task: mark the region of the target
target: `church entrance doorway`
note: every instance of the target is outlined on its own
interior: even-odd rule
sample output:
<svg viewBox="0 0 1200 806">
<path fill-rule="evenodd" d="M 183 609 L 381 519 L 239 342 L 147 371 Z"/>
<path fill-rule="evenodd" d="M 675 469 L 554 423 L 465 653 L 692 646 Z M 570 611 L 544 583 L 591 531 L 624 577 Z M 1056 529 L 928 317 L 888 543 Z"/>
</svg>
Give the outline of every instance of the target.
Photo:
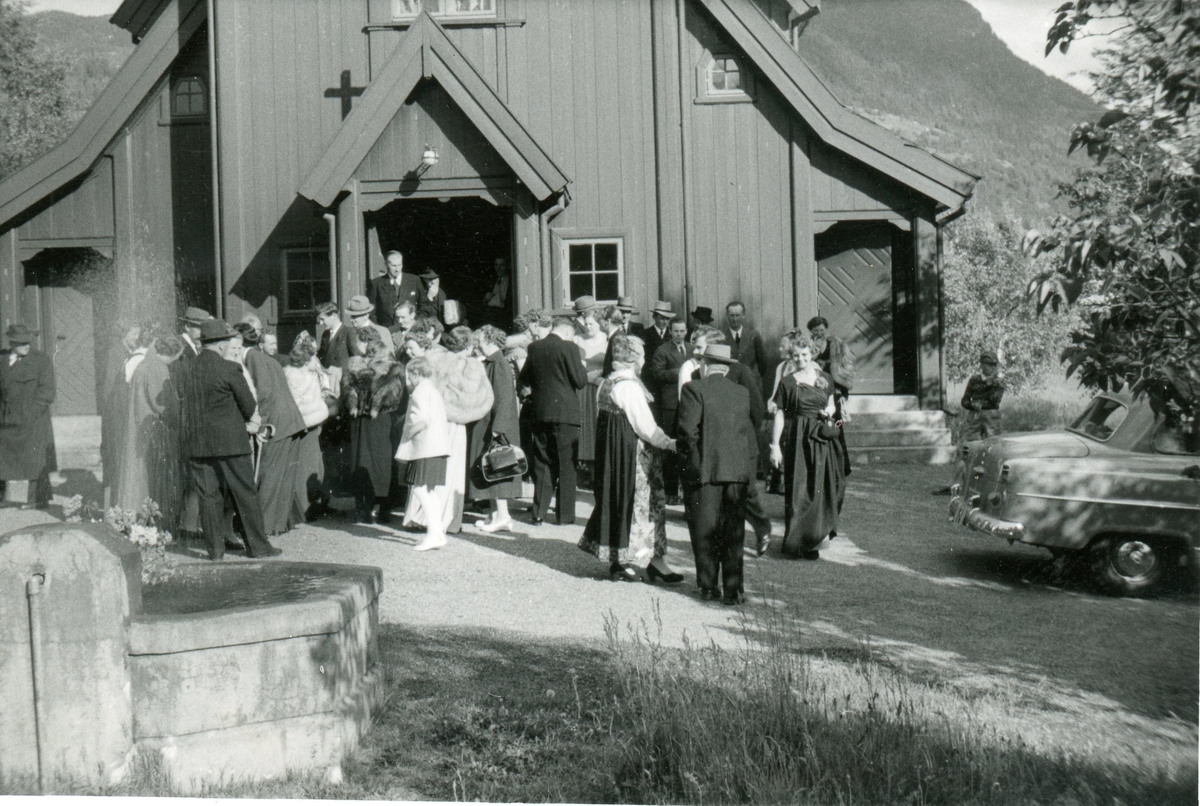
<svg viewBox="0 0 1200 806">
<path fill-rule="evenodd" d="M 511 208 L 497 206 L 477 197 L 455 197 L 444 201 L 436 199 L 402 199 L 391 202 L 379 210 L 365 214 L 365 222 L 373 246 L 378 243 L 378 254 L 372 254 L 372 275 L 382 274 L 383 256 L 396 249 L 404 255 L 404 271 L 418 275 L 432 269 L 438 273 L 447 299 L 457 301 L 461 317 L 472 327 L 493 324 L 506 329 L 514 316 L 513 237 L 514 216 Z"/>
</svg>

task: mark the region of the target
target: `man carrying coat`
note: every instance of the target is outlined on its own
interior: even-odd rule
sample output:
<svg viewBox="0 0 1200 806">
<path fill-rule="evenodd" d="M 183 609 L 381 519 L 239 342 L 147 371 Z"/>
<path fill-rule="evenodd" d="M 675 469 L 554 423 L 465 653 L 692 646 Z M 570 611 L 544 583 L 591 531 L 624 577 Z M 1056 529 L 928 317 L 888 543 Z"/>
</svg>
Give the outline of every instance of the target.
<svg viewBox="0 0 1200 806">
<path fill-rule="evenodd" d="M 574 524 L 577 486 L 575 464 L 578 448 L 581 421 L 578 391 L 587 385 L 587 376 L 579 348 L 572 340 L 574 329 L 573 321 L 566 317 L 555 317 L 549 334 L 529 345 L 527 358 L 518 383 L 519 389 L 528 389 L 535 489 L 531 524 L 541 524 L 548 511 L 552 491 L 557 502 L 557 524 Z"/>
<path fill-rule="evenodd" d="M 687 518 L 696 564 L 696 574 L 702 600 L 709 601 L 722 600 L 726 605 L 744 603 L 742 544 L 744 533 L 743 509 L 748 487 L 754 481 L 757 447 L 749 390 L 727 378 L 730 364 L 735 363 L 728 344 L 709 344 L 700 358 L 701 378 L 683 386 L 678 411 L 677 447 L 684 466 L 682 477 Z"/>
<path fill-rule="evenodd" d="M 253 558 L 269 557 L 282 553 L 266 539 L 251 457 L 250 435 L 257 431 L 257 425 L 250 422 L 256 408 L 256 402 L 238 364 L 225 358 L 236 334 L 223 319 L 212 319 L 203 323 L 201 330 L 202 351 L 194 366 L 194 399 L 184 402 L 195 425 L 187 447 L 194 483 L 200 499 L 201 524 L 208 546 L 209 560 L 223 559 L 226 539 L 232 539 L 230 525 L 224 516 L 223 488 L 229 490 L 245 532 L 247 555 Z"/>
</svg>

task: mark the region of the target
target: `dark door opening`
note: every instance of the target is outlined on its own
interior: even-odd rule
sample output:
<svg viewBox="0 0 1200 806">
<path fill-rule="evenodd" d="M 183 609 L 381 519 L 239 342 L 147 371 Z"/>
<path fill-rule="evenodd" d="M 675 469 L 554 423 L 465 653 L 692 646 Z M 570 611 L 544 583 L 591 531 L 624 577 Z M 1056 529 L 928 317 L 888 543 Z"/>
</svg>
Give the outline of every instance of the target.
<svg viewBox="0 0 1200 806">
<path fill-rule="evenodd" d="M 916 335 L 914 327 L 911 285 L 911 260 L 903 247 L 905 233 L 885 223 L 841 223 L 815 237 L 818 278 L 819 313 L 829 321 L 831 332 L 848 343 L 856 356 L 856 377 L 854 392 L 862 394 L 913 394 L 916 390 Z"/>
<path fill-rule="evenodd" d="M 448 299 L 458 301 L 461 315 L 468 325 L 494 324 L 505 329 L 511 324 L 515 295 L 512 252 L 513 212 L 511 208 L 499 207 L 481 199 L 471 197 L 446 200 L 396 200 L 377 211 L 365 214 L 366 227 L 375 229 L 382 254 L 398 249 L 404 256 L 405 272 L 420 274 L 431 268 L 440 275 L 442 288 Z M 497 284 L 496 259 L 503 259 L 505 283 Z M 494 291 L 502 291 L 503 305 L 487 304 Z"/>
</svg>

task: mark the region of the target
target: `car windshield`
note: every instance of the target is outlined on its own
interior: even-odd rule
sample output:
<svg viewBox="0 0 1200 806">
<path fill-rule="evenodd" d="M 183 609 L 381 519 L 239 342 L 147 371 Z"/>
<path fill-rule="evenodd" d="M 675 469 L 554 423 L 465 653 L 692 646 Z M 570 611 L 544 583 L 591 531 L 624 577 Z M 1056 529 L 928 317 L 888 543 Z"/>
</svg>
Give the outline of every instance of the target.
<svg viewBox="0 0 1200 806">
<path fill-rule="evenodd" d="M 1189 421 L 1179 420 L 1170 420 L 1162 423 L 1156 431 L 1153 440 L 1153 445 L 1156 452 L 1165 454 L 1184 455 L 1200 455 L 1200 422 L 1193 420 Z"/>
<path fill-rule="evenodd" d="M 1107 441 L 1124 420 L 1128 412 L 1126 406 L 1119 402 L 1109 398 L 1099 397 L 1094 399 L 1081 416 L 1070 426 L 1069 430 L 1099 441 Z"/>
</svg>

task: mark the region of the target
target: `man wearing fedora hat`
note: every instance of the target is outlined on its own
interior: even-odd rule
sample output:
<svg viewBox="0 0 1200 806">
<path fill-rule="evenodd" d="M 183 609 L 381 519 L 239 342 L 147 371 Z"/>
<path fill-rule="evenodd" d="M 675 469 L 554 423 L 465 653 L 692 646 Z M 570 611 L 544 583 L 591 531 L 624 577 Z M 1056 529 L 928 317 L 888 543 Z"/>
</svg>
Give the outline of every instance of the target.
<svg viewBox="0 0 1200 806">
<path fill-rule="evenodd" d="M 389 353 L 394 354 L 395 350 L 391 334 L 388 328 L 371 320 L 370 315 L 377 309 L 365 295 L 356 295 L 348 301 L 345 311 L 350 320 L 351 328 L 355 331 L 371 328 L 379 333 L 381 340 L 386 347 Z M 350 353 L 361 356 L 365 354 L 359 339 L 353 337 L 350 341 Z"/>
<path fill-rule="evenodd" d="M 8 327 L 6 334 L 10 347 L 9 354 L 0 358 L 0 479 L 7 481 L 30 481 L 29 497 L 21 508 L 45 507 L 50 501 L 49 473 L 57 469 L 50 408 L 55 398 L 55 380 L 52 362 L 48 357 L 31 349 L 31 343 L 38 332 L 16 322 Z"/>
<path fill-rule="evenodd" d="M 387 253 L 385 258 L 387 270 L 385 274 L 370 281 L 366 296 L 374 308 L 376 322 L 388 329 L 394 324 L 394 312 L 397 305 L 406 301 L 417 305 L 424 291 L 424 287 L 416 275 L 403 271 L 404 259 L 402 253 L 396 250 L 392 250 Z"/>
<path fill-rule="evenodd" d="M 208 546 L 209 560 L 219 560 L 223 557 L 226 541 L 232 539 L 229 521 L 224 516 L 224 490 L 229 492 L 244 528 L 247 555 L 253 558 L 275 556 L 282 552 L 267 541 L 252 463 L 250 435 L 257 431 L 257 424 L 250 422 L 256 410 L 256 401 L 238 363 L 226 359 L 237 333 L 222 319 L 210 319 L 201 326 L 200 340 L 204 349 L 196 361 L 194 398 L 186 402 L 194 425 L 186 448 L 192 471 L 192 476 L 200 501 L 201 523 Z"/>
<path fill-rule="evenodd" d="M 626 335 L 632 335 L 640 337 L 644 329 L 642 324 L 632 321 L 632 317 L 639 312 L 633 304 L 633 298 L 628 296 L 619 296 L 615 307 L 623 315 L 623 326 L 620 332 Z"/>
<path fill-rule="evenodd" d="M 668 435 L 674 438 L 675 434 L 679 396 L 678 380 L 681 366 L 692 356 L 692 349 L 686 338 L 686 323 L 677 319 L 671 321 L 668 332 L 668 340 L 657 348 L 649 367 L 643 370 L 643 378 L 650 381 L 650 389 L 655 398 L 654 410 L 659 424 Z M 668 453 L 663 460 L 663 476 L 664 490 L 669 505 L 678 505 L 682 502 L 679 496 L 679 476 L 680 470 L 679 457 Z"/>
<path fill-rule="evenodd" d="M 702 599 L 709 601 L 720 599 L 730 605 L 744 603 L 742 546 L 744 535 L 743 507 L 749 485 L 754 482 L 757 451 L 755 429 L 751 414 L 750 391 L 726 377 L 730 366 L 734 362 L 728 344 L 708 344 L 700 358 L 701 378 L 684 385 L 679 405 L 677 446 L 682 461 L 687 519 L 696 563 L 696 573 Z M 718 576 L 723 593 L 718 588 Z"/>
<path fill-rule="evenodd" d="M 658 300 L 651 311 L 653 326 L 644 329 L 641 335 L 644 343 L 645 351 L 648 360 L 652 359 L 659 346 L 670 338 L 668 333 L 671 322 L 676 318 L 672 303 L 662 300 Z"/>
<path fill-rule="evenodd" d="M 189 415 L 191 408 L 183 403 L 195 399 L 195 368 L 201 349 L 201 326 L 213 318 L 209 311 L 196 307 L 188 307 L 180 318 L 181 326 L 180 337 L 185 346 L 178 359 L 170 364 L 168 371 L 179 404 L 173 406 L 173 410 L 178 412 L 177 432 L 175 436 L 180 447 L 179 455 L 182 465 L 180 472 L 184 489 L 180 510 L 180 521 L 174 528 L 183 534 L 197 533 L 200 529 L 199 503 L 194 485 L 191 480 L 191 466 L 186 455 L 186 446 L 191 439 L 190 434 L 194 426 Z"/>
<path fill-rule="evenodd" d="M 186 348 L 180 360 L 193 359 L 198 356 L 202 348 L 200 342 L 200 329 L 203 323 L 213 318 L 206 310 L 196 307 L 187 307 L 180 319 L 182 326 L 181 338 L 184 342 Z"/>
<path fill-rule="evenodd" d="M 443 325 L 447 324 L 444 320 L 444 310 L 447 296 L 440 287 L 440 275 L 432 267 L 420 275 L 420 279 L 424 282 L 425 286 L 417 302 L 418 315 L 442 321 Z"/>
</svg>

